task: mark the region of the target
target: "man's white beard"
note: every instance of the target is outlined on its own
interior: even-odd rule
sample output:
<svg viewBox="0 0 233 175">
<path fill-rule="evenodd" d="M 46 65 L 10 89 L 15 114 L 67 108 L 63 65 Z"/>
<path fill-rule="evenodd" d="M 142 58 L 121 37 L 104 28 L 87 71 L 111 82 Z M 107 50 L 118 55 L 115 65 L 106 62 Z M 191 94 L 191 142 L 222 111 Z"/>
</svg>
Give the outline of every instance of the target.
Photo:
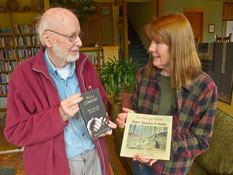
<svg viewBox="0 0 233 175">
<path fill-rule="evenodd" d="M 77 50 L 77 55 L 74 57 L 70 56 L 72 55 L 66 54 L 65 54 L 59 46 L 55 43 L 54 44 L 52 49 L 54 54 L 57 58 L 58 58 L 62 60 L 65 60 L 67 62 L 74 62 L 79 59 L 79 50 Z"/>
</svg>

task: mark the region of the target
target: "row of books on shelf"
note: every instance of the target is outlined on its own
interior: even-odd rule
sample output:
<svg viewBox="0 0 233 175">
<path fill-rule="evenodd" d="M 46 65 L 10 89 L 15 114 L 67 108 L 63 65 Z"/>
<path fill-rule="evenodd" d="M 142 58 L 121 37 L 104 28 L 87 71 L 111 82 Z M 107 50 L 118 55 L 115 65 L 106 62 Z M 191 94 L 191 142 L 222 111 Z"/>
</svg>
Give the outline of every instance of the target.
<svg viewBox="0 0 233 175">
<path fill-rule="evenodd" d="M 8 91 L 8 85 L 0 85 L 0 95 L 7 95 Z"/>
<path fill-rule="evenodd" d="M 0 76 L 0 83 L 8 83 L 11 75 L 13 73 L 11 72 L 7 73 L 1 73 Z"/>
<path fill-rule="evenodd" d="M 7 97 L 0 97 L 0 108 L 6 108 L 7 106 Z"/>
<path fill-rule="evenodd" d="M 37 54 L 40 48 L 36 47 L 32 47 L 30 48 L 17 48 L 17 57 L 20 58 L 27 58 L 33 56 Z M 12 49 L 0 49 L 0 59 L 14 59 L 16 58 L 15 51 L 15 50 L 11 48 Z"/>
<path fill-rule="evenodd" d="M 2 34 L 12 34 L 12 30 L 8 29 L 1 29 L 0 32 Z"/>
<path fill-rule="evenodd" d="M 15 42 L 16 46 L 31 46 L 40 45 L 40 41 L 38 36 L 36 35 L 28 35 L 24 36 L 19 36 L 15 37 Z"/>
<path fill-rule="evenodd" d="M 0 49 L 0 59 L 5 59 L 16 58 L 15 51 L 12 47 L 11 49 Z"/>
<path fill-rule="evenodd" d="M 36 35 L 27 35 L 23 36 L 16 36 L 15 38 L 15 42 L 16 46 L 31 46 L 40 45 L 40 41 L 38 36 Z M 13 37 L 6 36 L 4 37 L 0 37 L 0 47 L 12 47 L 14 46 L 13 41 Z"/>
<path fill-rule="evenodd" d="M 26 58 L 36 55 L 38 53 L 40 48 L 36 47 L 31 47 L 33 48 L 18 48 L 17 51 L 17 57 L 20 58 Z"/>
<path fill-rule="evenodd" d="M 4 36 L 6 37 L 0 37 L 0 47 L 13 47 L 13 38 L 11 37 Z"/>
<path fill-rule="evenodd" d="M 0 62 L 0 71 L 13 71 L 16 67 L 17 66 L 16 61 L 5 61 L 3 62 L 4 61 Z"/>
<path fill-rule="evenodd" d="M 30 34 L 31 33 L 35 33 L 36 32 L 35 25 L 36 24 L 24 24 L 18 25 L 20 24 L 14 24 L 13 29 L 14 27 L 14 33 L 19 34 L 26 33 Z"/>
</svg>

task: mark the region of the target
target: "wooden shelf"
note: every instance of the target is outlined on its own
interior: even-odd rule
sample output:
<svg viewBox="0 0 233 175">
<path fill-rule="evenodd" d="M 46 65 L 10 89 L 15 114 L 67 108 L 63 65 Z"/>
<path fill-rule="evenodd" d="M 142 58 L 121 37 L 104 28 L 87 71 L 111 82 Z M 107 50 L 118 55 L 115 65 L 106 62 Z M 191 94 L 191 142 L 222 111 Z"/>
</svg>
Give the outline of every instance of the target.
<svg viewBox="0 0 233 175">
<path fill-rule="evenodd" d="M 13 33 L 0 33 L 0 37 L 6 37 L 4 36 L 9 37 L 13 37 Z"/>
<path fill-rule="evenodd" d="M 5 108 L 0 108 L 0 112 L 6 112 L 8 110 Z"/>
<path fill-rule="evenodd" d="M 40 47 L 40 45 L 26 45 L 24 46 L 16 46 L 16 48 L 22 48 L 35 47 Z"/>
<path fill-rule="evenodd" d="M 8 58 L 10 59 L 6 58 L 8 59 L 0 59 L 0 61 L 16 61 L 18 59 L 14 58 Z"/>
<path fill-rule="evenodd" d="M 0 71 L 0 73 L 6 73 L 13 72 L 13 70 L 9 70 L 11 71 Z"/>
<path fill-rule="evenodd" d="M 36 33 L 15 33 L 15 36 L 25 36 L 32 35 L 30 36 L 37 35 Z"/>
<path fill-rule="evenodd" d="M 100 47 L 81 47 L 80 50 L 81 51 L 85 52 L 86 51 L 97 51 L 101 50 Z"/>
<path fill-rule="evenodd" d="M 1 85 L 8 85 L 8 82 L 3 82 L 1 83 L 0 84 Z"/>
<path fill-rule="evenodd" d="M 24 14 L 25 13 L 41 13 L 44 11 L 40 10 L 42 11 L 37 10 L 39 11 L 33 11 L 29 10 L 31 11 L 0 11 L 0 14 L 9 14 L 20 13 Z"/>
<path fill-rule="evenodd" d="M 21 57 L 23 58 L 19 58 L 19 60 L 25 60 L 29 58 L 26 57 Z"/>
<path fill-rule="evenodd" d="M 1 49 L 14 49 L 14 47 L 12 46 L 8 46 L 4 47 L 1 47 Z"/>
</svg>

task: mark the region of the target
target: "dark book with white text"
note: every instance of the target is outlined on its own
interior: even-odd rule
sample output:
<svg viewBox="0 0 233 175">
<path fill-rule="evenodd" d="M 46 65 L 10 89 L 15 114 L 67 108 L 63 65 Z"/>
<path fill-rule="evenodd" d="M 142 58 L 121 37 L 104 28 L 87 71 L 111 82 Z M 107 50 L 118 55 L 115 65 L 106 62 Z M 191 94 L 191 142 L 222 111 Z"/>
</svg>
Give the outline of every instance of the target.
<svg viewBox="0 0 233 175">
<path fill-rule="evenodd" d="M 96 140 L 99 136 L 105 134 L 109 129 L 108 124 L 109 122 L 108 117 L 106 112 L 105 107 L 103 102 L 98 88 L 93 90 L 82 94 L 83 99 L 79 104 L 80 110 L 85 123 L 91 139 L 92 141 Z"/>
</svg>

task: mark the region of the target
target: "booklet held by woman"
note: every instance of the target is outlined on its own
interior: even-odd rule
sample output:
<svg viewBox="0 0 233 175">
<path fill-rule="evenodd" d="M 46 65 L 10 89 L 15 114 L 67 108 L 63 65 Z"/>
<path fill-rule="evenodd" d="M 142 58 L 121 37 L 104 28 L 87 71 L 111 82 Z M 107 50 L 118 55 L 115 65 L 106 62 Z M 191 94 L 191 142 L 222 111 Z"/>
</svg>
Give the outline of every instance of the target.
<svg viewBox="0 0 233 175">
<path fill-rule="evenodd" d="M 98 88 L 93 90 L 82 94 L 83 100 L 79 103 L 79 107 L 83 118 L 92 141 L 96 139 L 101 135 L 105 134 L 110 128 L 108 126 L 109 121 L 108 118 L 100 93 Z"/>
<path fill-rule="evenodd" d="M 123 139 L 120 156 L 133 158 L 135 155 L 139 155 L 145 158 L 152 159 L 169 160 L 170 158 L 171 139 L 172 129 L 172 116 L 158 115 L 154 115 L 134 113 L 128 113 Z"/>
</svg>

